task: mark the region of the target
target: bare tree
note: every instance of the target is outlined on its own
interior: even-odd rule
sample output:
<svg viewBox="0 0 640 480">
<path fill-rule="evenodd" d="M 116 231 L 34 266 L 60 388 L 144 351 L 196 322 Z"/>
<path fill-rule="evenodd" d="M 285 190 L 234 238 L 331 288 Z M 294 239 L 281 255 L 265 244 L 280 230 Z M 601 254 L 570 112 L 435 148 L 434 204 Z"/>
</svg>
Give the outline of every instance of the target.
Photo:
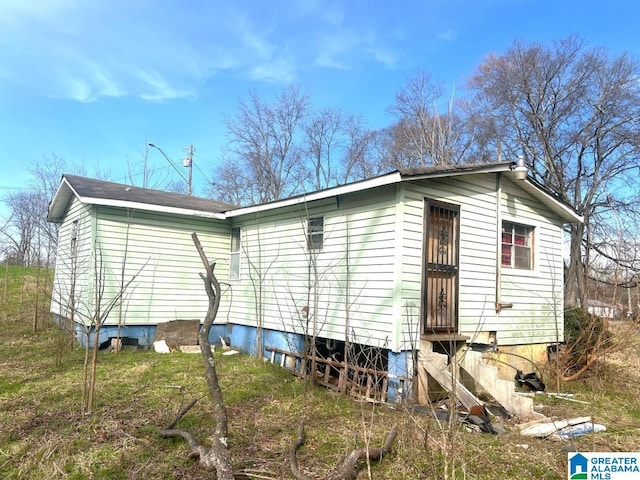
<svg viewBox="0 0 640 480">
<path fill-rule="evenodd" d="M 361 178 L 367 178 L 399 168 L 408 168 L 420 166 L 422 163 L 416 159 L 407 145 L 408 141 L 406 137 L 402 132 L 398 122 L 392 126 L 381 129 L 374 133 L 370 146 L 371 152 L 369 161 L 358 164 L 358 172 Z"/>
<path fill-rule="evenodd" d="M 180 182 L 180 191 L 170 186 L 170 180 L 167 171 L 171 166 L 163 160 L 162 167 L 156 167 L 155 164 L 149 161 L 150 149 L 149 142 L 145 141 L 144 147 L 140 152 L 141 159 L 137 162 L 133 162 L 127 159 L 127 182 L 132 185 L 138 185 L 145 188 L 184 192 L 185 188 L 183 182 Z"/>
<path fill-rule="evenodd" d="M 341 157 L 340 183 L 364 179 L 382 173 L 379 167 L 379 163 L 376 157 L 376 132 L 367 128 L 362 117 L 351 115 L 346 115 L 343 122 L 344 136 L 344 151 Z"/>
<path fill-rule="evenodd" d="M 410 167 L 430 165 L 445 165 L 462 163 L 466 158 L 466 154 L 472 143 L 472 136 L 466 134 L 465 125 L 462 118 L 455 113 L 456 104 L 453 93 L 450 100 L 446 104 L 446 110 L 441 113 L 439 104 L 442 102 L 443 88 L 432 80 L 431 75 L 425 72 L 419 72 L 408 80 L 405 85 L 396 95 L 395 102 L 389 110 L 396 116 L 397 121 L 388 132 L 394 135 L 394 150 L 401 152 L 402 161 L 397 166 Z"/>
<path fill-rule="evenodd" d="M 2 232 L 10 244 L 8 255 L 12 262 L 22 265 L 35 265 L 41 257 L 41 252 L 37 249 L 41 244 L 38 240 L 43 212 L 44 197 L 39 192 L 31 191 L 22 191 L 7 195 L 5 202 L 12 212 Z"/>
<path fill-rule="evenodd" d="M 15 262 L 27 265 L 35 264 L 39 261 L 44 265 L 48 265 L 50 259 L 54 257 L 57 243 L 58 229 L 58 224 L 48 223 L 46 219 L 49 201 L 53 198 L 63 173 L 70 171 L 83 172 L 82 167 L 70 167 L 65 160 L 55 154 L 51 154 L 32 164 L 30 168 L 31 178 L 29 183 L 28 190 L 10 194 L 4 199 L 11 212 L 10 218 L 0 230 L 9 241 L 11 245 L 11 251 L 10 255 Z"/>
<path fill-rule="evenodd" d="M 252 172 L 247 170 L 240 164 L 227 157 L 222 165 L 219 165 L 216 169 L 213 182 L 209 184 L 207 189 L 209 197 L 235 205 L 248 205 L 254 203 L 254 198 L 259 196 L 258 192 L 254 192 L 254 185 L 251 180 Z"/>
<path fill-rule="evenodd" d="M 432 115 L 436 108 L 436 103 L 442 95 L 442 88 L 432 81 L 430 74 L 420 71 L 416 76 L 408 80 L 403 88 L 396 95 L 395 104 L 389 109 L 398 119 L 397 127 L 393 130 L 403 136 L 404 144 L 409 151 L 409 156 L 418 164 L 426 164 L 430 156 L 432 141 L 431 137 L 433 133 L 432 124 Z"/>
<path fill-rule="evenodd" d="M 210 185 L 210 194 L 218 199 L 244 205 L 262 203 L 286 197 L 301 190 L 302 157 L 296 139 L 301 133 L 302 123 L 308 111 L 308 97 L 292 86 L 284 89 L 274 103 L 270 105 L 264 102 L 255 91 L 251 92 L 248 101 L 240 100 L 237 105 L 237 112 L 234 117 L 225 119 L 228 141 L 225 162 L 217 168 L 215 175 L 216 182 Z"/>
<path fill-rule="evenodd" d="M 373 156 L 376 136 L 374 131 L 368 130 L 362 117 L 346 113 L 339 109 L 331 108 L 324 108 L 313 112 L 305 125 L 302 149 L 304 153 L 308 172 L 301 181 L 306 189 L 318 190 L 344 184 L 350 181 L 359 180 L 380 173 L 378 167 L 379 162 Z"/>
<path fill-rule="evenodd" d="M 43 236 L 42 240 L 42 244 L 47 246 L 47 258 L 53 258 L 56 250 L 59 224 L 47 222 L 46 219 L 49 203 L 53 198 L 59 186 L 61 178 L 64 173 L 70 173 L 74 172 L 80 175 L 85 175 L 85 169 L 80 166 L 71 166 L 61 157 L 53 153 L 33 163 L 30 168 L 31 178 L 30 185 L 34 192 L 38 192 L 40 204 L 39 206 L 40 212 L 38 219 L 38 233 Z"/>
<path fill-rule="evenodd" d="M 115 278 L 116 282 L 110 279 L 112 273 L 108 269 L 103 258 L 103 251 L 99 243 L 94 244 L 91 256 L 78 255 L 78 245 L 83 244 L 86 252 L 88 243 L 79 241 L 80 233 L 75 233 L 76 237 L 67 244 L 61 247 L 68 250 L 66 255 L 58 255 L 59 262 L 56 266 L 57 273 L 52 293 L 52 303 L 55 304 L 59 315 L 61 328 L 73 332 L 77 327 L 81 329 L 85 353 L 83 371 L 81 409 L 84 414 L 90 413 L 94 404 L 101 330 L 114 308 L 122 303 L 130 290 L 134 287 L 137 278 L 148 263 L 149 259 L 134 273 L 125 279 L 125 267 L 122 267 L 121 278 Z M 123 265 L 126 261 L 126 245 L 123 257 Z"/>
<path fill-rule="evenodd" d="M 475 128 L 490 131 L 494 138 L 494 146 L 511 158 L 523 154 L 535 178 L 584 216 L 584 223 L 570 226 L 570 260 L 568 266 L 566 300 L 569 305 L 586 305 L 586 284 L 596 239 L 612 226 L 611 211 L 633 218 L 638 214 L 637 172 L 639 165 L 640 87 L 637 81 L 639 72 L 638 63 L 625 54 L 613 56 L 601 49 L 588 49 L 577 37 L 569 37 L 547 46 L 515 42 L 504 55 L 490 55 L 477 70 L 469 83 L 474 93 Z"/>
<path fill-rule="evenodd" d="M 327 108 L 315 112 L 305 126 L 304 152 L 309 161 L 311 172 L 311 187 L 316 190 L 334 186 L 339 182 L 337 169 L 338 163 L 335 158 L 339 155 L 341 145 L 344 120 L 341 110 Z"/>
</svg>

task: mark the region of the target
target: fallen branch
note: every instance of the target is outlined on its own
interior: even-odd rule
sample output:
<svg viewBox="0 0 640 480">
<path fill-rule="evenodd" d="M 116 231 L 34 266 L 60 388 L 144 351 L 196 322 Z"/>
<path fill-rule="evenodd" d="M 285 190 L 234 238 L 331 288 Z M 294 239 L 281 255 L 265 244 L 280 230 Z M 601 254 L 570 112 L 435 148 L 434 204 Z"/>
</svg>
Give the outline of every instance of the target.
<svg viewBox="0 0 640 480">
<path fill-rule="evenodd" d="M 289 455 L 290 469 L 293 475 L 296 480 L 312 480 L 312 478 L 300 473 L 297 458 L 297 450 L 303 445 L 304 441 L 304 423 L 305 422 L 301 421 L 299 426 L 297 435 L 296 439 L 292 443 L 289 449 Z"/>
<path fill-rule="evenodd" d="M 174 428 L 182 417 L 193 407 L 198 400 L 199 399 L 194 399 L 184 408 L 179 412 L 173 422 L 166 426 L 163 430 L 170 430 Z"/>
<path fill-rule="evenodd" d="M 345 458 L 340 466 L 330 474 L 327 480 L 352 480 L 356 479 L 361 463 L 365 459 L 377 461 L 389 453 L 397 435 L 397 424 L 394 424 L 388 434 L 382 447 L 370 448 L 358 448 L 351 451 Z M 312 480 L 311 478 L 301 473 L 299 467 L 297 460 L 297 451 L 304 442 L 304 424 L 302 421 L 299 426 L 297 436 L 290 446 L 289 453 L 290 468 L 293 475 L 296 480 Z"/>
</svg>

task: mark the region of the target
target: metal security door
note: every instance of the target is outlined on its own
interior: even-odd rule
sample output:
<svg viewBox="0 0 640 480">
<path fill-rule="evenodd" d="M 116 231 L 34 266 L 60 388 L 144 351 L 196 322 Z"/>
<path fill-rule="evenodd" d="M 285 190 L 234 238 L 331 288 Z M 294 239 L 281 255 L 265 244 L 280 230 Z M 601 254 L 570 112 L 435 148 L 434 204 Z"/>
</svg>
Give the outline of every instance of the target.
<svg viewBox="0 0 640 480">
<path fill-rule="evenodd" d="M 423 311 L 423 333 L 427 334 L 438 333 L 455 333 L 457 329 L 458 274 L 459 230 L 458 224 L 459 214 L 459 207 L 426 199 L 425 212 L 425 235 Z"/>
</svg>

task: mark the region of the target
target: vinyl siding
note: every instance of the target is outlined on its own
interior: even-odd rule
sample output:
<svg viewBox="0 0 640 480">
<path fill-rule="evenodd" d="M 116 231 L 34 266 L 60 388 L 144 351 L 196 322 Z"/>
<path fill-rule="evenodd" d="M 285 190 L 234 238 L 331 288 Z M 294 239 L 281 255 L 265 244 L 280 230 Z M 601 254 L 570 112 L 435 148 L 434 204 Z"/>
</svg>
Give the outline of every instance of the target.
<svg viewBox="0 0 640 480">
<path fill-rule="evenodd" d="M 225 253 L 229 251 L 230 232 L 226 223 L 213 220 L 167 214 L 127 211 L 121 208 L 99 207 L 97 211 L 95 239 L 95 250 L 98 257 L 102 256 L 105 290 L 102 303 L 107 304 L 118 295 L 121 285 L 131 282 L 125 290 L 123 301 L 113 308 L 107 320 L 107 324 L 117 324 L 120 320 L 126 324 L 139 325 L 154 324 L 179 319 L 196 319 L 203 320 L 208 308 L 208 300 L 200 274 L 204 269 L 191 237 L 192 232 L 196 232 L 210 261 L 225 258 L 225 262 L 218 262 L 214 271 L 221 276 L 228 277 L 228 264 Z M 229 307 L 223 301 L 219 311 L 223 311 Z"/>
<path fill-rule="evenodd" d="M 260 312 L 263 327 L 312 334 L 314 327 L 318 336 L 342 340 L 348 335 L 351 341 L 380 346 L 387 345 L 391 339 L 393 327 L 396 216 L 395 187 L 380 190 L 377 194 L 357 194 L 307 205 L 305 210 L 292 208 L 267 216 L 245 216 L 234 219 L 234 226 L 241 226 L 243 234 L 242 279 L 232 283 L 234 300 L 231 307 L 230 318 L 255 327 Z M 322 250 L 309 252 L 306 246 L 306 218 L 324 216 L 324 244 Z M 256 311 L 256 299 L 262 295 L 262 310 Z M 306 306 L 310 311 L 308 318 L 303 312 Z"/>
<path fill-rule="evenodd" d="M 58 241 L 56 255 L 56 263 L 52 293 L 51 312 L 62 317 L 81 322 L 86 320 L 92 310 L 91 269 L 93 264 L 92 259 L 92 236 L 93 230 L 92 207 L 81 203 L 75 199 L 70 204 L 66 215 L 58 231 Z M 76 253 L 75 258 L 72 254 L 72 237 L 75 222 L 77 222 Z"/>
<path fill-rule="evenodd" d="M 563 223 L 534 199 L 520 191 L 512 182 L 503 182 L 503 202 L 505 206 L 502 218 L 506 221 L 510 221 L 534 227 L 534 261 L 533 270 L 526 271 L 503 268 L 501 287 L 502 303 L 513 303 L 513 308 L 503 310 L 500 314 L 500 329 L 498 333 L 498 344 L 509 344 L 547 343 L 556 341 L 556 334 L 561 341 L 563 337 L 563 268 L 562 247 Z"/>
<path fill-rule="evenodd" d="M 425 197 L 460 206 L 459 298 L 458 303 L 459 332 L 472 338 L 480 332 L 496 332 L 498 344 L 542 343 L 555 341 L 556 313 L 562 311 L 562 222 L 535 199 L 503 176 L 500 214 L 502 219 L 535 227 L 535 270 L 525 272 L 502 269 L 501 290 L 501 304 L 513 303 L 513 308 L 495 311 L 496 293 L 497 243 L 500 237 L 497 229 L 496 192 L 495 174 L 405 183 L 404 202 L 404 213 L 402 281 L 402 326 L 400 334 L 404 349 L 416 344 L 419 327 L 422 280 L 422 243 Z"/>
<path fill-rule="evenodd" d="M 475 330 L 479 322 L 494 323 L 496 238 L 495 175 L 477 175 L 472 178 L 451 178 L 407 183 L 405 187 L 405 205 L 403 245 L 403 278 L 402 301 L 404 305 L 402 339 L 405 343 L 402 348 L 409 348 L 417 343 L 417 336 L 420 331 L 421 294 L 422 282 L 422 244 L 424 232 L 424 204 L 425 198 L 442 201 L 459 207 L 460 246 L 459 251 L 459 299 L 458 304 L 459 332 L 464 333 Z"/>
</svg>

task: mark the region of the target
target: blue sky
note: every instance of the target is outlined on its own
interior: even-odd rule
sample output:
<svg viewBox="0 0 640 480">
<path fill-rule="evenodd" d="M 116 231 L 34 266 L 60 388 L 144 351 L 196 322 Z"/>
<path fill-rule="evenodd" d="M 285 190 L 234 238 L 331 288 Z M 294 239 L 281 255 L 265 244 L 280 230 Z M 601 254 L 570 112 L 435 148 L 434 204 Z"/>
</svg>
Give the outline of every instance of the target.
<svg viewBox="0 0 640 480">
<path fill-rule="evenodd" d="M 634 0 L 581 1 L 487 0 L 428 0 L 370 1 L 198 0 L 0 0 L 0 196 L 26 187 L 32 162 L 54 154 L 73 164 L 83 164 L 89 176 L 98 169 L 109 172 L 110 179 L 124 182 L 131 168 L 140 172 L 144 145 L 149 140 L 162 148 L 177 164 L 184 155 L 183 147 L 194 144 L 194 193 L 204 195 L 204 176 L 210 176 L 226 138 L 222 118 L 233 115 L 237 99 L 246 97 L 252 88 L 268 101 L 287 84 L 294 84 L 310 95 L 314 107 L 339 107 L 347 112 L 363 116 L 372 129 L 391 124 L 387 110 L 399 88 L 419 70 L 428 71 L 450 91 L 459 90 L 487 54 L 504 52 L 514 40 L 546 42 L 577 33 L 591 46 L 604 46 L 614 53 L 627 52 L 640 59 L 640 5 Z M 152 166 L 172 174 L 171 167 L 156 150 L 148 153 Z"/>
</svg>

